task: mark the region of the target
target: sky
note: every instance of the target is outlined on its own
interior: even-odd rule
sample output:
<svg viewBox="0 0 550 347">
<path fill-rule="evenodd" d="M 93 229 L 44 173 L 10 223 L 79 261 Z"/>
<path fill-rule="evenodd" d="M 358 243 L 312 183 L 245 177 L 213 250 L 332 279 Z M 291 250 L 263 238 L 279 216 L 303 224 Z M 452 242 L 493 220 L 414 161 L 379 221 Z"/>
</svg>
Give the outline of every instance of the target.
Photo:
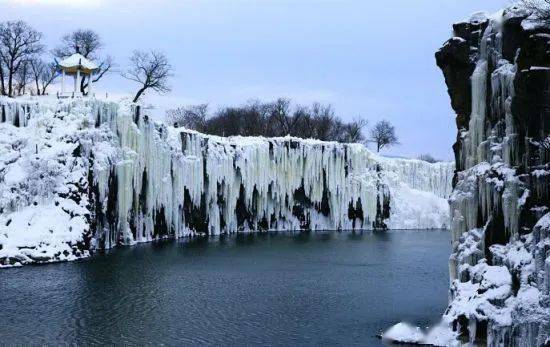
<svg viewBox="0 0 550 347">
<path fill-rule="evenodd" d="M 427 153 L 444 160 L 453 158 L 451 147 L 456 137 L 454 116 L 442 74 L 435 64 L 434 52 L 452 35 L 451 25 L 478 11 L 494 12 L 509 4 L 510 0 L 389 0 L 381 1 L 359 0 L 157 0 L 153 1 L 109 0 L 0 0 L 0 21 L 22 19 L 44 34 L 46 46 L 51 49 L 57 46 L 63 34 L 79 28 L 91 29 L 99 33 L 104 43 L 103 53 L 114 57 L 118 69 L 93 86 L 98 93 L 109 93 L 109 99 L 123 96 L 136 91 L 138 86 L 121 78 L 117 72 L 124 69 L 133 50 L 157 50 L 166 54 L 174 69 L 174 75 L 170 82 L 173 91 L 163 97 L 149 92 L 145 100 L 158 105 L 157 118 L 168 108 L 186 104 L 208 103 L 213 111 L 221 106 L 241 104 L 253 99 L 268 101 L 281 97 L 291 98 L 296 103 L 309 104 L 316 102 L 332 104 L 339 116 L 346 120 L 362 117 L 371 125 L 384 118 L 395 125 L 400 144 L 387 150 L 383 154 L 412 157 Z"/>
</svg>

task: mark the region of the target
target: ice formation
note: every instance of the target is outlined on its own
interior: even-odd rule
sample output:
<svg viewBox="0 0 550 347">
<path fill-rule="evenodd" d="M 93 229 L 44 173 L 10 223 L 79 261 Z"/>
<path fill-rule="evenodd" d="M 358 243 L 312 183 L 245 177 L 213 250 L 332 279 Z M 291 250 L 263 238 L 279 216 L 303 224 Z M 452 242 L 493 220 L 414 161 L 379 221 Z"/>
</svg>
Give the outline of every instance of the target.
<svg viewBox="0 0 550 347">
<path fill-rule="evenodd" d="M 492 346 L 545 346 L 550 344 L 550 212 L 550 27 L 543 25 L 531 25 L 536 19 L 521 5 L 513 5 L 493 16 L 477 14 L 468 21 L 454 24 L 454 36 L 436 54 L 437 64 L 443 71 L 453 107 L 457 114 L 458 137 L 454 147 L 457 173 L 454 179 L 454 189 L 450 199 L 453 252 L 450 258 L 450 302 L 443 319 L 456 334 L 461 342 Z"/>
<path fill-rule="evenodd" d="M 273 230 L 329 230 L 388 228 L 447 228 L 450 220 L 447 199 L 450 195 L 454 167 L 452 163 L 428 163 L 420 160 L 390 159 L 377 156 L 363 146 L 286 137 L 282 138 L 237 137 L 225 138 L 210 136 L 152 121 L 139 105 L 108 102 L 93 99 L 49 100 L 43 98 L 31 100 L 0 99 L 0 217 L 0 264 L 6 266 L 46 261 L 69 260 L 86 256 L 96 250 L 166 238 L 177 238 L 191 235 Z"/>
</svg>

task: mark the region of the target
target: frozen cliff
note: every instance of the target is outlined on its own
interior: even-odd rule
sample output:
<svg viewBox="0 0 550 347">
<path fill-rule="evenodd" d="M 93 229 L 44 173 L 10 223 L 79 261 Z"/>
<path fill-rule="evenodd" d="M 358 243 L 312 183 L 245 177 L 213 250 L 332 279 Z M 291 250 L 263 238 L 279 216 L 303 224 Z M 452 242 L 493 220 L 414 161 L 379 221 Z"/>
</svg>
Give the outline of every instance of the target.
<svg viewBox="0 0 550 347">
<path fill-rule="evenodd" d="M 81 258 L 96 250 L 165 238 L 182 237 L 192 235 L 274 230 L 300 230 L 412 228 L 444 228 L 449 226 L 449 207 L 446 199 L 450 196 L 454 165 L 450 163 L 430 164 L 419 160 L 389 159 L 376 156 L 361 145 L 350 145 L 292 138 L 223 138 L 206 135 L 152 121 L 139 106 L 88 99 L 74 100 L 20 100 L 0 99 L 0 262 L 3 266 Z"/>
<path fill-rule="evenodd" d="M 501 346 L 548 346 L 550 342 L 550 68 L 550 27 L 543 25 L 521 6 L 514 5 L 495 15 L 475 14 L 469 21 L 453 24 L 454 36 L 436 53 L 437 65 L 442 69 L 456 116 L 458 135 L 454 148 L 457 172 L 453 182 L 454 190 L 450 198 L 453 252 L 450 258 L 450 303 L 445 313 L 443 325 L 452 328 L 451 339 L 435 340 L 408 327 L 396 326 L 388 334 L 387 339 L 399 340 L 414 331 L 416 342 L 440 344 L 458 344 L 453 338 L 476 345 Z"/>
</svg>

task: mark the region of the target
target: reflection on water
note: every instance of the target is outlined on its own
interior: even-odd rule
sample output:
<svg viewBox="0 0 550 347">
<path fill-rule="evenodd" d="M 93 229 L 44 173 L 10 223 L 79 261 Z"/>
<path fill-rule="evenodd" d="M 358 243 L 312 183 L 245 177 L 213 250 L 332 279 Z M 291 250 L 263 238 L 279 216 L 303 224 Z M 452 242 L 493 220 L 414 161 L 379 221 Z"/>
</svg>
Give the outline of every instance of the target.
<svg viewBox="0 0 550 347">
<path fill-rule="evenodd" d="M 201 344 L 354 345 L 380 345 L 374 334 L 402 319 L 422 325 L 429 324 L 437 319 L 446 306 L 448 280 L 447 261 L 450 251 L 450 237 L 447 231 L 388 232 L 386 233 L 340 233 L 336 232 L 279 234 L 244 234 L 216 237 L 198 237 L 175 242 L 165 241 L 118 249 L 85 261 L 4 270 L 0 272 L 0 306 L 3 312 L 0 334 L 3 344 L 54 344 L 62 342 L 73 344 Z"/>
</svg>

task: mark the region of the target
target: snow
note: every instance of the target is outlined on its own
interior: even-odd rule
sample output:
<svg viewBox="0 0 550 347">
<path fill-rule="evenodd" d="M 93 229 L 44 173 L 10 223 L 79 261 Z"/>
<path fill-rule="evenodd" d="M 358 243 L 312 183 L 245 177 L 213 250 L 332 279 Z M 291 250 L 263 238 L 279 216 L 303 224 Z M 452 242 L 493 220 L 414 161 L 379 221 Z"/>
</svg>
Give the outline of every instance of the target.
<svg viewBox="0 0 550 347">
<path fill-rule="evenodd" d="M 455 37 L 457 36 L 453 37 L 446 42 L 444 43 L 443 47 L 445 47 L 453 42 L 457 42 L 462 43 L 466 42 L 466 40 L 460 37 Z"/>
<path fill-rule="evenodd" d="M 530 31 L 542 30 L 543 32 L 545 29 L 545 23 L 546 22 L 542 21 L 533 14 L 521 22 L 521 25 L 522 29 L 529 32 Z M 544 34 L 538 33 L 537 35 L 546 35 Z M 540 3 L 547 6 L 549 6 L 548 5 L 544 3 Z"/>
<path fill-rule="evenodd" d="M 0 251 L 0 258 L 10 258 L 17 261 L 15 265 L 31 262 L 48 262 L 53 259 L 60 260 L 74 260 L 78 257 L 73 253 L 72 245 L 82 241 L 83 237 L 89 226 L 83 216 L 76 216 L 72 217 L 64 211 L 61 207 L 51 204 L 37 207 L 30 205 L 6 216 L 0 216 L 0 243 L 3 247 Z"/>
<path fill-rule="evenodd" d="M 472 13 L 469 17 L 465 18 L 462 20 L 454 23 L 454 24 L 463 23 L 480 23 L 485 21 L 488 19 L 488 15 L 486 12 L 480 11 L 478 12 Z"/>
<path fill-rule="evenodd" d="M 550 171 L 548 170 L 539 169 L 532 171 L 531 174 L 536 177 L 539 178 L 543 176 L 545 176 L 550 175 Z"/>
<path fill-rule="evenodd" d="M 530 192 L 527 188 L 522 195 L 518 200 L 518 207 L 520 207 L 524 206 L 530 194 Z"/>
<path fill-rule="evenodd" d="M 423 341 L 426 345 L 441 346 L 450 346 L 457 345 L 456 340 L 457 335 L 446 323 L 442 323 L 430 329 L 429 329 Z"/>
<path fill-rule="evenodd" d="M 24 180 L 26 174 L 25 173 L 23 169 L 20 165 L 12 165 L 7 171 L 4 176 L 4 182 L 9 185 L 14 185 L 19 183 Z"/>
<path fill-rule="evenodd" d="M 523 2 L 521 1 L 514 1 L 511 5 L 506 8 L 506 12 L 503 18 L 509 20 L 507 19 L 518 18 L 518 17 L 522 18 L 526 17 L 530 15 L 530 13 L 526 8 Z"/>
<path fill-rule="evenodd" d="M 462 315 L 471 318 L 475 318 L 479 320 L 486 320 L 489 316 L 495 322 L 502 326 L 511 325 L 511 311 L 509 307 L 501 307 L 492 304 L 494 302 L 507 299 L 511 294 L 511 277 L 506 267 L 502 266 L 491 266 L 484 263 L 480 263 L 472 267 L 469 267 L 469 271 L 472 277 L 472 281 L 462 282 L 455 280 L 451 285 L 453 296 L 453 304 L 446 313 L 447 320 L 450 321 L 457 317 Z"/>
<path fill-rule="evenodd" d="M 550 231 L 550 213 L 546 213 L 543 217 L 539 219 L 539 220 L 535 226 L 535 228 L 537 228 Z"/>
<path fill-rule="evenodd" d="M 413 327 L 413 326 L 403 322 L 400 322 L 393 326 L 382 335 L 382 338 L 391 342 L 395 342 L 408 343 L 419 344 L 425 336 L 418 327 Z"/>
<path fill-rule="evenodd" d="M 443 323 L 425 331 L 419 328 L 404 322 L 401 322 L 396 324 L 382 334 L 382 339 L 390 343 L 411 344 L 425 345 L 442 346 L 448 346 L 453 345 L 456 338 L 456 335 L 447 324 Z"/>
<path fill-rule="evenodd" d="M 94 70 L 98 69 L 98 65 L 92 61 L 86 58 L 82 55 L 78 53 L 76 53 L 64 59 L 59 62 L 59 65 L 67 68 L 80 66 L 86 69 L 93 70 Z"/>
</svg>

